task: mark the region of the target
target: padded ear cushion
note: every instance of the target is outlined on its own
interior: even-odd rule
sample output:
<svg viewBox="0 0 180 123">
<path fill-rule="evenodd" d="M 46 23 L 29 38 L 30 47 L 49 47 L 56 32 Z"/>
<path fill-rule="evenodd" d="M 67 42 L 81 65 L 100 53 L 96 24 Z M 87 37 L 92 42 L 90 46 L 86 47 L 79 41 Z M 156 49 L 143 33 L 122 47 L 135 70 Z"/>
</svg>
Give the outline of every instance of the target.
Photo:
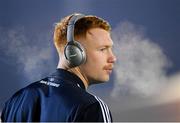
<svg viewBox="0 0 180 123">
<path fill-rule="evenodd" d="M 76 41 L 75 41 L 72 43 L 69 42 L 66 46 L 64 50 L 64 52 L 65 56 L 69 63 L 71 67 L 75 67 L 80 65 L 84 63 L 85 63 L 86 59 L 86 54 L 84 49 L 80 43 Z"/>
</svg>

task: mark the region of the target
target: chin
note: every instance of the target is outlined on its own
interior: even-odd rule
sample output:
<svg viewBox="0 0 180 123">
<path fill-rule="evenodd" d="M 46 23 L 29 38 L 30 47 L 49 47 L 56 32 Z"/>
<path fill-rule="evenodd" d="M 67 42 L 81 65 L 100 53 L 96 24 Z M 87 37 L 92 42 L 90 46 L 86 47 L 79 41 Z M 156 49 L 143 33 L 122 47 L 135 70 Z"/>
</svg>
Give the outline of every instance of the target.
<svg viewBox="0 0 180 123">
<path fill-rule="evenodd" d="M 99 78 L 99 81 L 105 82 L 109 81 L 109 76 L 104 76 L 103 78 Z"/>
<path fill-rule="evenodd" d="M 103 78 L 104 83 L 105 82 L 109 81 L 109 76 L 107 76 Z"/>
</svg>

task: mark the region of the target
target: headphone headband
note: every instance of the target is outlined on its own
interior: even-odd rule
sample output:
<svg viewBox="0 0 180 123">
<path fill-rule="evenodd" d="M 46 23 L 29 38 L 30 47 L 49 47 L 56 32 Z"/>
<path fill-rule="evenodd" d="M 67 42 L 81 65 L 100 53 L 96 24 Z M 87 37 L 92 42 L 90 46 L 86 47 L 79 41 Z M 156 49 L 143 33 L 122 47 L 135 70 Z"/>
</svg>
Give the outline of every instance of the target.
<svg viewBox="0 0 180 123">
<path fill-rule="evenodd" d="M 68 23 L 67 32 L 67 42 L 74 42 L 74 31 L 75 23 L 80 19 L 84 17 L 86 15 L 80 14 L 74 14 L 70 19 Z"/>
</svg>

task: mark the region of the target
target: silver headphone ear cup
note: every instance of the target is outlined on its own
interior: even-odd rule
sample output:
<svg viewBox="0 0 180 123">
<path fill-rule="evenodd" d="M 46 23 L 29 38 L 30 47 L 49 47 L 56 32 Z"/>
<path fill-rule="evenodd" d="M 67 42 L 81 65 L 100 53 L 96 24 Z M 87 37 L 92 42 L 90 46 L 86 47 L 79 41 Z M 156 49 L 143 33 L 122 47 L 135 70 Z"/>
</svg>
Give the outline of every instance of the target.
<svg viewBox="0 0 180 123">
<path fill-rule="evenodd" d="M 84 49 L 79 42 L 75 41 L 74 38 L 74 33 L 75 23 L 80 19 L 84 17 L 85 15 L 80 14 L 77 14 L 73 15 L 70 19 L 68 23 L 67 32 L 67 42 L 68 42 L 66 46 L 65 47 L 64 51 L 65 57 L 68 61 L 70 65 L 70 67 L 75 67 L 80 65 L 84 63 L 85 63 L 86 59 L 86 54 Z"/>
<path fill-rule="evenodd" d="M 84 63 L 85 63 L 86 59 L 86 55 L 84 49 L 81 45 L 81 44 L 76 41 L 72 44 L 67 44 L 64 51 L 65 55 L 65 57 L 68 61 L 71 67 L 75 67 L 80 65 Z"/>
<path fill-rule="evenodd" d="M 86 62 L 86 53 L 84 48 L 78 41 L 74 41 L 74 42 L 76 45 L 81 51 L 82 58 L 81 63 L 82 64 Z"/>
</svg>

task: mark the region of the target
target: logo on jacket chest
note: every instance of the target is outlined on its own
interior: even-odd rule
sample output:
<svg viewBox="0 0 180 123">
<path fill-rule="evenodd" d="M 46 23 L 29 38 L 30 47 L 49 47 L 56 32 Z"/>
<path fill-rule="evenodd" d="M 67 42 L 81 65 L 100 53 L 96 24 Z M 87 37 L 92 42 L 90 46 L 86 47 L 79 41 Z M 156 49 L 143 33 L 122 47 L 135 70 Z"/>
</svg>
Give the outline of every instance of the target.
<svg viewBox="0 0 180 123">
<path fill-rule="evenodd" d="M 45 84 L 49 86 L 59 87 L 60 84 L 55 83 L 53 82 L 42 80 L 41 79 L 40 83 Z"/>
</svg>

